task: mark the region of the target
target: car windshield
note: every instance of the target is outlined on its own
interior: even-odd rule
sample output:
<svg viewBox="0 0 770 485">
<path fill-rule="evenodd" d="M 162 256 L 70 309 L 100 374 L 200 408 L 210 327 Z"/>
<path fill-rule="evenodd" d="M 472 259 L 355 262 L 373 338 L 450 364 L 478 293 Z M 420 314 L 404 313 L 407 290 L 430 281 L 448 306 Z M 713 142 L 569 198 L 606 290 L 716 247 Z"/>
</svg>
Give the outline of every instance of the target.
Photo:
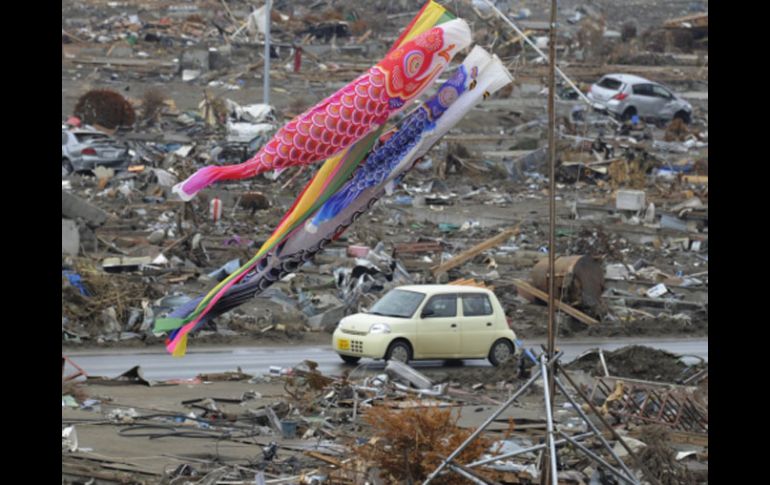
<svg viewBox="0 0 770 485">
<path fill-rule="evenodd" d="M 398 289 L 393 289 L 385 295 L 385 296 L 372 306 L 368 313 L 371 314 L 403 318 L 408 318 L 412 317 L 425 296 L 423 293 Z"/>
</svg>

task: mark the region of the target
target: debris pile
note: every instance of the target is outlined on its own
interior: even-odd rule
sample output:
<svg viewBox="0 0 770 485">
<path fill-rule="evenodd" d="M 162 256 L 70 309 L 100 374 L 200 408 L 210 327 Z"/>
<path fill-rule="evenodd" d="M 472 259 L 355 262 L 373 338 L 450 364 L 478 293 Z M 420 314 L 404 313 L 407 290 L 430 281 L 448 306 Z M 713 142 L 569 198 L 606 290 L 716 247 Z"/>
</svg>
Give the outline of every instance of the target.
<svg viewBox="0 0 770 485">
<path fill-rule="evenodd" d="M 201 374 L 190 380 L 146 381 L 138 366 L 113 379 L 93 376 L 78 381 L 78 387 L 63 386 L 63 428 L 72 430 L 63 436 L 63 474 L 70 477 L 121 470 L 129 477 L 155 479 L 184 476 L 195 484 L 209 479 L 259 481 L 259 476 L 299 483 L 342 483 L 422 481 L 525 383 L 512 368 L 499 368 L 499 383 L 485 384 L 476 380 L 478 368 L 454 368 L 449 381 L 434 385 L 444 377 L 442 369 L 417 369 L 392 361 L 383 369 L 359 367 L 337 376 L 321 372 L 317 363 L 307 360 L 290 368 L 271 367 L 266 374 L 235 372 Z M 691 386 L 611 377 L 598 379 L 588 401 L 612 423 L 613 430 L 634 450 L 643 465 L 663 483 L 677 483 L 672 479 L 692 480 L 707 473 L 707 406 L 693 396 Z M 502 483 L 537 483 L 540 475 L 536 452 L 547 428 L 542 394 L 536 385 L 500 414 L 455 459 L 460 471 Z M 559 440 L 562 479 L 587 482 L 609 471 Z M 580 443 L 588 429 L 571 402 L 558 393 L 552 417 L 560 433 Z M 611 462 L 612 458 L 597 440 L 584 440 L 581 444 Z M 616 438 L 609 441 L 629 467 L 638 469 Z M 590 375 L 570 369 L 567 382 L 592 383 Z M 465 483 L 458 473 L 442 474 L 441 483 Z M 176 448 L 173 458 L 163 454 L 147 459 L 150 454 L 173 444 Z M 95 413 L 103 416 L 102 426 L 87 426 Z M 488 458 L 505 454 L 507 458 L 487 464 Z M 696 413 L 705 413 L 697 422 L 704 427 L 694 429 Z M 570 388 L 573 400 L 581 400 L 580 392 Z M 675 401 L 688 407 L 673 409 Z M 219 452 L 208 449 L 218 442 Z M 633 409 L 631 400 L 644 410 Z M 658 406 L 670 407 L 662 413 Z M 583 411 L 592 412 L 586 403 Z"/>
</svg>

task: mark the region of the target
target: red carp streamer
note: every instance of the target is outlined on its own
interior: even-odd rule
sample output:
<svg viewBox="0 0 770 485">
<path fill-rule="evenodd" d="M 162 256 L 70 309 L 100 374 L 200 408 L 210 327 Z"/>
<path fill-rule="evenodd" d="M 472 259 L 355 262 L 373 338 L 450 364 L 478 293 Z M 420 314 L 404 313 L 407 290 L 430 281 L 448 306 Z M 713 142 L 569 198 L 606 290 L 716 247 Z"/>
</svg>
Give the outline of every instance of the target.
<svg viewBox="0 0 770 485">
<path fill-rule="evenodd" d="M 379 63 L 352 82 L 318 104 L 289 122 L 250 160 L 237 165 L 204 167 L 172 189 L 184 200 L 189 200 L 200 190 L 217 181 L 249 178 L 270 170 L 280 171 L 291 166 L 312 164 L 326 159 L 340 152 L 386 122 L 388 118 L 405 107 L 407 103 L 420 95 L 447 66 L 456 53 L 471 43 L 471 30 L 463 19 L 454 19 L 428 30 L 393 50 Z"/>
</svg>

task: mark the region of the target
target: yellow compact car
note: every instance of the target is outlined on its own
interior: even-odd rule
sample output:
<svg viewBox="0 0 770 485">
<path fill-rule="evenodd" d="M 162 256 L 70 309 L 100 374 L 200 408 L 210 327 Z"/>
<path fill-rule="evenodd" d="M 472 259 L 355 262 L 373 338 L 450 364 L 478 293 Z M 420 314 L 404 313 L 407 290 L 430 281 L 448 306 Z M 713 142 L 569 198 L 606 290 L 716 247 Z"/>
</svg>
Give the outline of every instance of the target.
<svg viewBox="0 0 770 485">
<path fill-rule="evenodd" d="M 411 360 L 432 359 L 487 359 L 496 366 L 516 355 L 516 337 L 506 318 L 502 307 L 494 293 L 486 289 L 459 285 L 410 285 L 396 288 L 389 292 L 366 313 L 359 313 L 345 317 L 339 323 L 333 335 L 332 346 L 345 362 L 355 364 L 363 357 L 407 362 Z"/>
</svg>

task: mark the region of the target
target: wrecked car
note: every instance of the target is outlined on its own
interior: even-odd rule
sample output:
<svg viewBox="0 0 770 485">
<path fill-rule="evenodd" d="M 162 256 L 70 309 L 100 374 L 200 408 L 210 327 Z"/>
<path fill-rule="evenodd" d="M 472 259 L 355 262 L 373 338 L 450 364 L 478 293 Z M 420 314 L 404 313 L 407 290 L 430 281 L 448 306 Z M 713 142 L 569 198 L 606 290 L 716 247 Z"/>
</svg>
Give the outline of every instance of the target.
<svg viewBox="0 0 770 485">
<path fill-rule="evenodd" d="M 131 158 L 127 147 L 108 135 L 99 131 L 86 129 L 70 130 L 62 129 L 62 177 L 67 176 L 74 172 L 78 172 L 92 170 L 97 166 L 120 169 L 127 168 Z"/>
<path fill-rule="evenodd" d="M 656 121 L 670 121 L 675 118 L 679 118 L 686 123 L 690 123 L 693 109 L 691 104 L 667 88 L 660 84 L 638 76 L 625 74 L 608 74 L 592 85 L 587 95 L 588 99 L 592 102 L 595 109 L 608 112 L 612 115 L 624 121 L 629 120 L 635 116 Z"/>
<path fill-rule="evenodd" d="M 408 285 L 393 289 L 371 307 L 370 311 L 347 316 L 340 321 L 333 335 L 333 348 L 345 362 L 355 364 L 363 357 L 408 362 L 412 360 L 431 359 L 487 359 L 496 366 L 514 357 L 516 353 L 516 335 L 510 327 L 500 303 L 492 291 L 476 287 L 456 285 Z"/>
</svg>

